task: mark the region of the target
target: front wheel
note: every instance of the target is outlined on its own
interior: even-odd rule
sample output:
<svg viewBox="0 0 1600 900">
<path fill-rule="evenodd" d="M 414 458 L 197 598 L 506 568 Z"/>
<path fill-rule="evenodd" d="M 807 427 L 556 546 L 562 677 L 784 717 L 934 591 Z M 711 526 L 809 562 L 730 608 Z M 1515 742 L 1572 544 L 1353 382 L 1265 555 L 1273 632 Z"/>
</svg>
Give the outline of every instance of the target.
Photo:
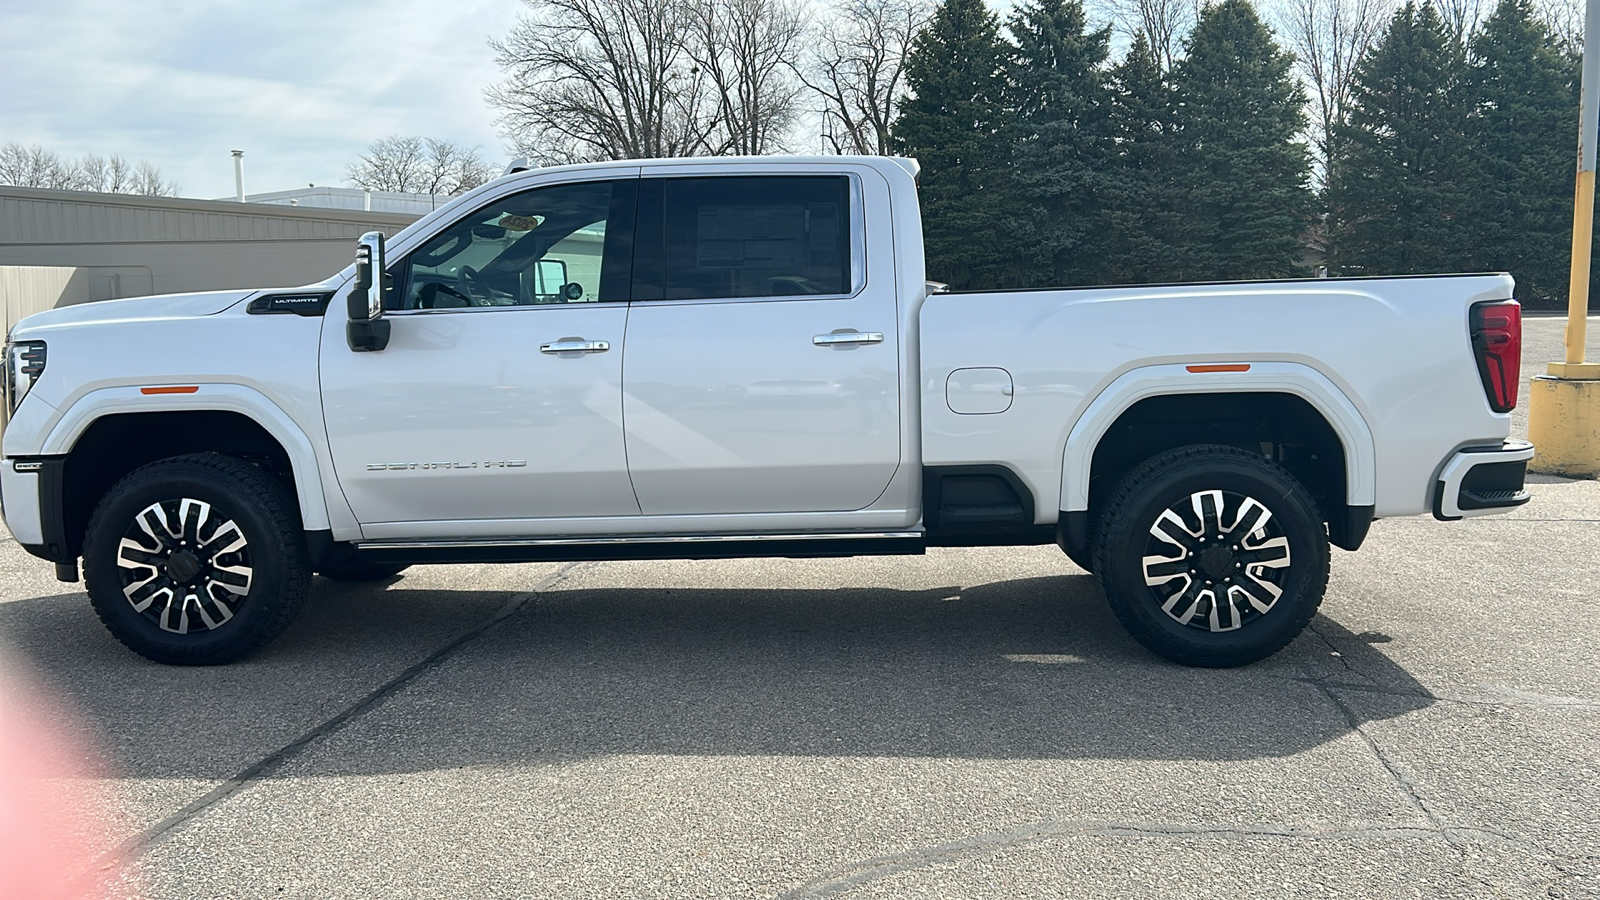
<svg viewBox="0 0 1600 900">
<path fill-rule="evenodd" d="M 1310 623 L 1325 593 L 1329 566 L 1328 540 L 1315 500 L 1289 472 L 1258 454 L 1227 446 L 1203 445 L 1170 450 L 1143 463 L 1124 479 L 1107 505 L 1095 543 L 1095 570 L 1114 612 L 1133 637 L 1154 653 L 1186 666 L 1236 667 L 1266 658 L 1286 646 Z"/>
<path fill-rule="evenodd" d="M 278 480 L 248 462 L 212 452 L 165 459 L 139 468 L 114 485 L 97 506 L 85 534 L 84 575 L 92 605 L 112 635 L 135 652 L 156 662 L 180 665 L 222 664 L 241 659 L 279 635 L 289 624 L 308 591 L 310 572 L 295 498 Z"/>
</svg>

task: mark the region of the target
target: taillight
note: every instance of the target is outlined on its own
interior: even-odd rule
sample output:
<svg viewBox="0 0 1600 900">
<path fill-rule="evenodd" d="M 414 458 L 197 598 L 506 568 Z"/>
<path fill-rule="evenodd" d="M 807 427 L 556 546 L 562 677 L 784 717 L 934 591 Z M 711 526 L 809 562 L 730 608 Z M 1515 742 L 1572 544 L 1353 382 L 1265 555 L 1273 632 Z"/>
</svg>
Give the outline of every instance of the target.
<svg viewBox="0 0 1600 900">
<path fill-rule="evenodd" d="M 1520 305 L 1514 301 L 1475 304 L 1470 311 L 1471 339 L 1484 389 L 1491 408 L 1498 413 L 1510 412 L 1517 404 L 1520 375 L 1521 345 L 1521 328 Z"/>
</svg>

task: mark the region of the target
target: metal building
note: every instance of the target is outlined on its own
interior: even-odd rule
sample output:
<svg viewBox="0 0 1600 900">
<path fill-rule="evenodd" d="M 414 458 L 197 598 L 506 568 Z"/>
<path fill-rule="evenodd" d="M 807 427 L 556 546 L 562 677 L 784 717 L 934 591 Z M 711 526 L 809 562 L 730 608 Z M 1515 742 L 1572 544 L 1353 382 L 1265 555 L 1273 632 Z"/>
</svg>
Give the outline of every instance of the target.
<svg viewBox="0 0 1600 900">
<path fill-rule="evenodd" d="M 373 211 L 423 215 L 452 200 L 454 196 L 365 190 L 360 188 L 344 188 L 314 185 L 309 187 L 282 191 L 250 194 L 245 198 L 248 202 L 302 207 Z"/>
<path fill-rule="evenodd" d="M 0 266 L 74 268 L 82 275 L 74 294 L 60 298 L 66 302 L 99 300 L 156 294 L 259 287 L 290 287 L 321 280 L 352 262 L 356 238 L 373 229 L 393 235 L 420 215 L 351 210 L 5 187 L 0 187 Z"/>
</svg>

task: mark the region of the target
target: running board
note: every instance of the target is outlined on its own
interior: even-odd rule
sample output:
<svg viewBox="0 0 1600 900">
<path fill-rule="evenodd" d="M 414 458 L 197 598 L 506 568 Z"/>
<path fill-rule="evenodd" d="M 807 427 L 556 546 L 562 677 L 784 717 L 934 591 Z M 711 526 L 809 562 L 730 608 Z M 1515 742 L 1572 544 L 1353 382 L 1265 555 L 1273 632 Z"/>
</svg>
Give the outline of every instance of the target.
<svg viewBox="0 0 1600 900">
<path fill-rule="evenodd" d="M 761 558 L 766 557 L 803 558 L 884 555 L 922 555 L 926 546 L 923 532 L 884 532 L 878 533 L 715 535 L 649 535 L 596 538 L 506 538 L 421 541 L 403 540 L 356 542 L 357 559 L 370 562 L 414 564 L 447 563 L 556 562 L 624 560 Z"/>
</svg>

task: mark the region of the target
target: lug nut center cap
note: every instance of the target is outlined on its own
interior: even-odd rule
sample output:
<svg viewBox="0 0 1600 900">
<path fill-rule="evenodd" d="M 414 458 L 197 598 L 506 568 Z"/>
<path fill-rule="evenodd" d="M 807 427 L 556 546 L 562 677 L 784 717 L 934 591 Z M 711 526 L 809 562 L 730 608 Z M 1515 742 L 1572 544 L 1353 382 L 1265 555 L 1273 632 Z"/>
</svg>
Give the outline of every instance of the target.
<svg viewBox="0 0 1600 900">
<path fill-rule="evenodd" d="M 181 550 L 172 554 L 166 565 L 166 570 L 169 577 L 178 582 L 187 582 L 193 579 L 201 570 L 201 563 L 192 553 L 186 550 Z"/>
<path fill-rule="evenodd" d="M 1233 570 L 1235 559 L 1234 554 L 1228 547 L 1219 545 L 1208 548 L 1199 555 L 1200 568 L 1212 579 L 1218 579 Z"/>
</svg>

